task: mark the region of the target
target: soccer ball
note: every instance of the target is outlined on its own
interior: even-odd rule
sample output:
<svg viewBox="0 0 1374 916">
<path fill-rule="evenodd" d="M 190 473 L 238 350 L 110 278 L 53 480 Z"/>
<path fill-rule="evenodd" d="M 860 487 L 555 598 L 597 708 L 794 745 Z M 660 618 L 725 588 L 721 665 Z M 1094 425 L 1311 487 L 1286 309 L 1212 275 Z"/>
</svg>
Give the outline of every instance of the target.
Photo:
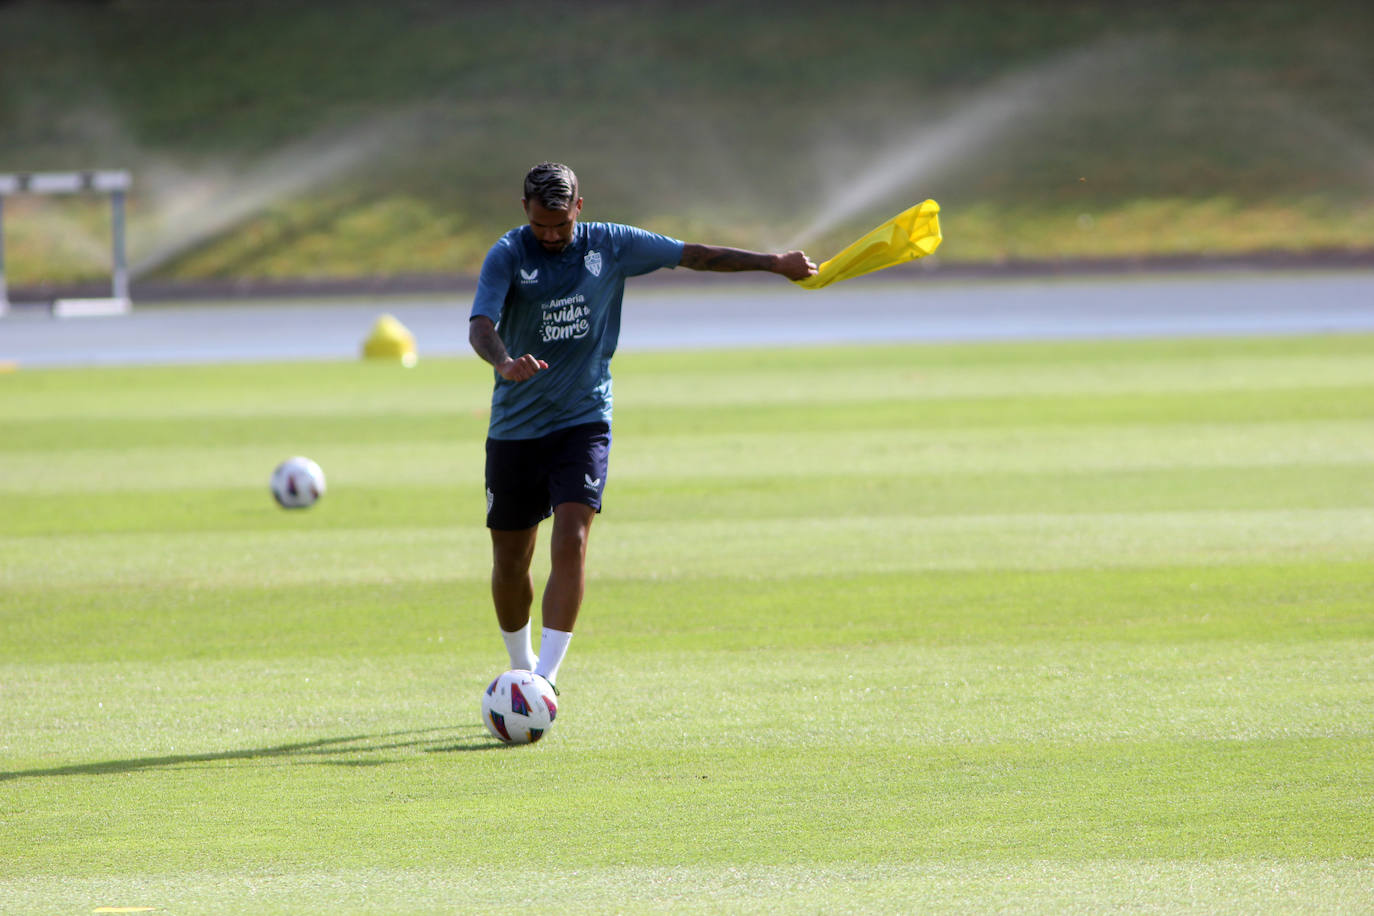
<svg viewBox="0 0 1374 916">
<path fill-rule="evenodd" d="M 298 509 L 310 507 L 324 494 L 326 487 L 324 474 L 317 463 L 305 457 L 297 456 L 285 460 L 275 468 L 271 478 L 271 491 L 277 503 L 283 508 Z"/>
<path fill-rule="evenodd" d="M 494 737 L 508 744 L 523 744 L 538 742 L 552 725 L 557 713 L 554 689 L 546 679 L 527 670 L 513 669 L 497 676 L 481 695 L 481 711 L 483 722 Z"/>
</svg>

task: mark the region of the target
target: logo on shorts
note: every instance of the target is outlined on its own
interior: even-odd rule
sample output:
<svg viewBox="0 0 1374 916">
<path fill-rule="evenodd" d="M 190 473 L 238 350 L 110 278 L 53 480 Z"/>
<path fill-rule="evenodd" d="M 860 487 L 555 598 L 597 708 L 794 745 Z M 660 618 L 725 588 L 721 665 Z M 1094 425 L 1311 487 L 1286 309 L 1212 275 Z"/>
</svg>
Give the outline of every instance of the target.
<svg viewBox="0 0 1374 916">
<path fill-rule="evenodd" d="M 539 272 L 538 268 L 528 271 L 522 268 L 520 269 L 521 281 L 523 285 L 533 284 L 537 282 Z"/>
<path fill-rule="evenodd" d="M 589 474 L 584 474 L 585 485 L 587 489 L 594 491 L 600 486 L 602 479 L 600 478 L 592 479 Z"/>
<path fill-rule="evenodd" d="M 602 257 L 599 251 L 593 250 L 587 253 L 584 258 L 584 262 L 587 270 L 594 276 L 599 277 L 602 267 Z"/>
<path fill-rule="evenodd" d="M 490 488 L 486 488 L 486 493 L 487 513 L 490 514 L 494 504 L 494 493 Z"/>
</svg>

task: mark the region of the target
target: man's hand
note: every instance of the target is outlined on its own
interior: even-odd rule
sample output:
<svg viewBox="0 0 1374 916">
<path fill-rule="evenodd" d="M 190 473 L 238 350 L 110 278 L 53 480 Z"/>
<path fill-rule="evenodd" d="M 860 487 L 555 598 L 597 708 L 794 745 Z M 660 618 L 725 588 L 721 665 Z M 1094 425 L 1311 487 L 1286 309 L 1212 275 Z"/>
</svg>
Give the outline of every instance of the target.
<svg viewBox="0 0 1374 916">
<path fill-rule="evenodd" d="M 794 250 L 779 256 L 778 264 L 776 271 L 791 280 L 798 281 L 815 275 L 818 271 L 817 265 L 802 251 Z"/>
<path fill-rule="evenodd" d="M 529 354 L 527 354 L 517 359 L 508 357 L 501 363 L 495 366 L 497 372 L 507 381 L 518 382 L 527 380 L 535 375 L 539 371 L 548 368 L 548 363 Z"/>
<path fill-rule="evenodd" d="M 510 357 L 491 319 L 485 316 L 475 316 L 470 319 L 469 332 L 470 343 L 477 354 L 494 367 L 498 374 L 508 381 L 518 382 L 527 380 L 540 371 L 548 368 L 548 363 L 529 354 L 516 358 Z"/>
</svg>

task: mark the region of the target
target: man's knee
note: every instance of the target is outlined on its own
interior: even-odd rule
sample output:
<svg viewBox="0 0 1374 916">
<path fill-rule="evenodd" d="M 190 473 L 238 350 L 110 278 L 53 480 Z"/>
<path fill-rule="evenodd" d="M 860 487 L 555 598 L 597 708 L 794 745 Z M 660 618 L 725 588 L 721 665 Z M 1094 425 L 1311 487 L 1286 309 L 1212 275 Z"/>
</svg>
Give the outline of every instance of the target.
<svg viewBox="0 0 1374 916">
<path fill-rule="evenodd" d="M 536 528 L 523 531 L 500 531 L 492 529 L 493 557 L 493 573 L 500 578 L 517 578 L 528 574 L 534 552 Z"/>
<path fill-rule="evenodd" d="M 554 528 L 551 545 L 551 550 L 557 555 L 581 558 L 585 553 L 590 527 L 596 511 L 590 507 L 579 503 L 564 503 L 555 508 Z"/>
</svg>

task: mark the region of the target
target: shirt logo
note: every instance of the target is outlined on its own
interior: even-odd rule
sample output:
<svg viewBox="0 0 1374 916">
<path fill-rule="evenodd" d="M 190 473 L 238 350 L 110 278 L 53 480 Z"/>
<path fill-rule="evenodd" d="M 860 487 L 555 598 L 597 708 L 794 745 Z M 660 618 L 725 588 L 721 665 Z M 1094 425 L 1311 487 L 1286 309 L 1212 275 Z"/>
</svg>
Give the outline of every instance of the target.
<svg viewBox="0 0 1374 916">
<path fill-rule="evenodd" d="M 562 340 L 579 339 L 586 337 L 590 330 L 591 309 L 582 293 L 577 293 L 570 296 L 554 299 L 542 304 L 542 322 L 540 330 L 541 341 L 545 343 Z"/>
<path fill-rule="evenodd" d="M 537 267 L 534 270 L 528 271 L 522 268 L 520 270 L 521 280 L 522 284 L 532 284 L 538 281 L 537 280 L 539 271 Z"/>
<path fill-rule="evenodd" d="M 595 277 L 599 277 L 602 267 L 602 258 L 600 252 L 596 250 L 592 250 L 587 253 L 584 258 L 584 262 L 587 270 Z"/>
</svg>

